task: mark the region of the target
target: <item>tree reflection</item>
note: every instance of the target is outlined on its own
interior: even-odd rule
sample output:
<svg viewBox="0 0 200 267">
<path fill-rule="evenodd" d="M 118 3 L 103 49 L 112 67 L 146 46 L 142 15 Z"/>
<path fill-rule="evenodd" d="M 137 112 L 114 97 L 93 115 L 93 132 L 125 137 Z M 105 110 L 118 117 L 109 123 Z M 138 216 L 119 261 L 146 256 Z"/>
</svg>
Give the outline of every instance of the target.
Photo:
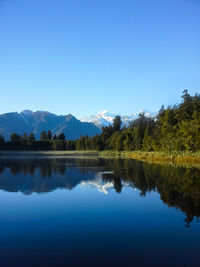
<svg viewBox="0 0 200 267">
<path fill-rule="evenodd" d="M 186 214 L 185 222 L 187 228 L 195 217 L 200 218 L 200 169 L 196 168 L 187 168 L 176 166 L 152 164 L 142 162 L 138 161 L 128 160 L 116 160 L 113 167 L 113 163 L 108 163 L 111 170 L 113 168 L 114 173 L 114 177 L 123 177 L 122 180 L 128 182 L 130 186 L 134 187 L 140 190 L 140 195 L 145 196 L 147 192 L 156 191 L 160 194 L 161 200 L 170 207 L 174 207 L 180 210 Z"/>
<path fill-rule="evenodd" d="M 121 179 L 120 178 L 116 178 L 115 180 L 114 178 L 114 187 L 117 193 L 121 193 L 122 187 Z"/>
<path fill-rule="evenodd" d="M 186 215 L 185 222 L 185 226 L 189 227 L 195 216 L 198 220 L 200 216 L 200 169 L 196 168 L 186 168 L 177 166 L 150 164 L 138 161 L 117 159 L 118 160 L 95 158 L 96 159 L 78 158 L 53 159 L 41 158 L 33 159 L 0 159 L 0 187 L 1 189 L 13 192 L 21 191 L 25 194 L 30 194 L 33 192 L 41 193 L 42 192 L 49 192 L 58 188 L 64 188 L 71 189 L 84 180 L 95 180 L 95 173 L 102 172 L 102 181 L 112 183 L 117 193 L 122 193 L 123 184 L 127 184 L 131 187 L 136 188 L 140 191 L 140 196 L 145 196 L 148 192 L 157 191 L 160 195 L 161 200 L 170 207 L 173 207 L 180 210 Z M 9 169 L 12 175 L 24 174 L 13 180 L 8 174 L 4 175 L 5 169 Z M 104 171 L 109 171 L 104 176 Z"/>
</svg>

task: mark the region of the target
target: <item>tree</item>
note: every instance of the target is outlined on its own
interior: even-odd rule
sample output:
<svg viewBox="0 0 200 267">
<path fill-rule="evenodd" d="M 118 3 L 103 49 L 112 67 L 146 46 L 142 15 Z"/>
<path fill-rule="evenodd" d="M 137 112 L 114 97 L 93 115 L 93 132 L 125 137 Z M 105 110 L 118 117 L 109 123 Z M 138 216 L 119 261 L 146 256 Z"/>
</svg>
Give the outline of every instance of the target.
<svg viewBox="0 0 200 267">
<path fill-rule="evenodd" d="M 28 138 L 28 137 L 27 133 L 24 133 L 23 135 L 23 139 L 25 142 Z"/>
<path fill-rule="evenodd" d="M 152 141 L 152 136 L 155 126 L 154 120 L 150 118 L 149 119 L 148 117 L 147 122 L 144 134 L 143 142 L 142 146 L 145 151 L 151 151 L 153 150 Z"/>
<path fill-rule="evenodd" d="M 109 145 L 110 139 L 113 133 L 113 127 L 111 126 L 107 126 L 109 127 L 104 127 L 102 128 L 102 132 L 100 136 L 101 137 L 102 145 L 104 150 L 109 149 Z"/>
<path fill-rule="evenodd" d="M 5 144 L 5 140 L 3 136 L 1 134 L 0 136 L 0 148 L 4 148 L 3 147 Z"/>
<path fill-rule="evenodd" d="M 86 135 L 85 140 L 85 148 L 86 150 L 90 150 L 91 148 L 91 140 L 88 135 Z"/>
<path fill-rule="evenodd" d="M 62 132 L 58 137 L 57 139 L 59 140 L 63 140 L 64 142 L 65 138 L 65 136 Z"/>
<path fill-rule="evenodd" d="M 188 90 L 184 90 L 183 93 L 182 97 L 183 101 L 182 102 L 179 106 L 176 113 L 176 117 L 179 121 L 182 120 L 187 120 L 192 118 L 193 110 L 193 97 L 192 97 L 188 94 Z"/>
<path fill-rule="evenodd" d="M 165 110 L 164 105 L 162 105 L 156 117 L 158 121 L 159 121 L 161 117 L 162 117 Z"/>
<path fill-rule="evenodd" d="M 42 131 L 40 136 L 40 140 L 43 141 L 45 141 L 47 137 L 46 135 L 46 131 Z"/>
<path fill-rule="evenodd" d="M 133 150 L 132 143 L 133 142 L 132 133 L 130 129 L 131 128 L 127 129 L 124 133 L 125 133 L 125 137 L 123 143 L 123 147 L 125 151 L 129 151 Z"/>
<path fill-rule="evenodd" d="M 54 140 L 52 145 L 52 149 L 55 150 L 65 150 L 66 148 L 66 142 L 64 140 L 60 140 L 56 139 L 58 140 Z"/>
<path fill-rule="evenodd" d="M 117 193 L 121 193 L 122 187 L 122 183 L 120 178 L 119 177 L 115 177 L 114 180 L 114 187 Z"/>
<path fill-rule="evenodd" d="M 113 121 L 113 128 L 115 132 L 118 131 L 120 131 L 122 122 L 121 119 L 121 117 L 120 116 L 116 116 Z"/>
<path fill-rule="evenodd" d="M 53 140 L 57 140 L 57 136 L 56 133 L 53 137 Z"/>
<path fill-rule="evenodd" d="M 142 146 L 145 151 L 151 151 L 152 149 L 151 139 L 150 135 L 151 136 L 150 132 L 150 128 L 149 124 L 147 124 L 144 135 L 143 142 Z"/>
<path fill-rule="evenodd" d="M 32 149 L 34 148 L 35 138 L 34 134 L 33 133 L 29 133 L 31 134 L 28 136 L 28 140 L 27 144 L 28 142 L 28 147 Z"/>
<path fill-rule="evenodd" d="M 47 140 L 51 140 L 52 136 L 52 134 L 50 130 L 47 132 L 46 138 Z"/>
<path fill-rule="evenodd" d="M 109 143 L 110 148 L 114 150 L 121 151 L 123 150 L 123 143 L 124 135 L 119 132 L 115 132 L 112 136 L 110 140 L 110 145 Z"/>
<path fill-rule="evenodd" d="M 66 143 L 66 150 L 75 150 L 76 148 L 76 143 L 75 145 L 76 141 L 72 140 L 67 140 Z"/>
<path fill-rule="evenodd" d="M 12 142 L 20 142 L 21 138 L 21 136 L 16 133 L 12 133 L 10 136 L 11 143 Z"/>
<path fill-rule="evenodd" d="M 103 150 L 103 146 L 101 136 L 97 135 L 96 134 L 93 138 L 92 136 L 91 145 L 92 149 L 97 150 Z"/>
</svg>

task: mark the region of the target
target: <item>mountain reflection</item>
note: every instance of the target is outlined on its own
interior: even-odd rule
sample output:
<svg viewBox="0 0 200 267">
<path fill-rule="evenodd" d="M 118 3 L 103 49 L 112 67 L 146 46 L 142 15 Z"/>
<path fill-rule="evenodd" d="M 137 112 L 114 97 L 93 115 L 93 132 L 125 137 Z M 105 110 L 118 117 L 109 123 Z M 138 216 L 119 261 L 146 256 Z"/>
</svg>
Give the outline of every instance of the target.
<svg viewBox="0 0 200 267">
<path fill-rule="evenodd" d="M 139 189 L 141 196 L 145 196 L 147 192 L 156 191 L 160 194 L 162 201 L 170 207 L 174 207 L 186 214 L 186 226 L 189 226 L 195 215 L 198 219 L 200 215 L 200 170 L 197 168 L 186 168 L 182 167 L 152 164 L 131 160 L 115 160 L 95 158 L 95 159 L 78 158 L 52 159 L 39 158 L 35 159 L 0 159 L 0 189 L 12 192 L 21 192 L 25 194 L 50 192 L 58 188 L 62 189 L 73 189 L 76 185 L 95 187 L 101 192 L 106 194 L 114 187 L 117 193 L 121 193 L 124 186 L 127 186 Z"/>
</svg>

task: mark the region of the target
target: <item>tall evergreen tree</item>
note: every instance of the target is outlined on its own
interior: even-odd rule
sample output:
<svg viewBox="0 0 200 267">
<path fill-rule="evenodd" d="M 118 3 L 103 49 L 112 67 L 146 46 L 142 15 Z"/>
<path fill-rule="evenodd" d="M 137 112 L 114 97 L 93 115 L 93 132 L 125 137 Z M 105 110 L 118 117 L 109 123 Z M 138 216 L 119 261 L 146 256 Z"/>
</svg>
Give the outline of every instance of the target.
<svg viewBox="0 0 200 267">
<path fill-rule="evenodd" d="M 40 140 L 43 141 L 45 141 L 47 138 L 46 131 L 42 131 L 40 136 Z"/>
<path fill-rule="evenodd" d="M 120 116 L 116 116 L 113 121 L 113 126 L 114 132 L 119 131 L 120 131 L 122 123 L 121 118 Z"/>
<path fill-rule="evenodd" d="M 46 139 L 49 140 L 53 139 L 52 138 L 52 134 L 50 130 L 49 130 L 46 135 Z"/>
<path fill-rule="evenodd" d="M 58 137 L 57 139 L 59 140 L 63 140 L 64 142 L 65 138 L 65 136 L 62 132 Z"/>
<path fill-rule="evenodd" d="M 12 142 L 20 142 L 21 140 L 21 136 L 20 135 L 16 133 L 12 133 L 10 136 L 11 143 Z"/>
<path fill-rule="evenodd" d="M 57 140 L 57 136 L 56 133 L 53 137 L 53 140 Z"/>
<path fill-rule="evenodd" d="M 5 144 L 5 140 L 3 136 L 1 134 L 0 136 L 0 149 L 2 149 L 3 148 Z"/>
</svg>

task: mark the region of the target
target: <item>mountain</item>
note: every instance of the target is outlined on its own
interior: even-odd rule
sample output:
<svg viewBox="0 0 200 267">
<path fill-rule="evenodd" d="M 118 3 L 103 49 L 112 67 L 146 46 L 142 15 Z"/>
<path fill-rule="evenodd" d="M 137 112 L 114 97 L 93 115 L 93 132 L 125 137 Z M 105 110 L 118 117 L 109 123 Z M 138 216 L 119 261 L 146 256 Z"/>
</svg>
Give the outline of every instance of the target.
<svg viewBox="0 0 200 267">
<path fill-rule="evenodd" d="M 61 133 L 65 133 L 66 139 L 76 139 L 83 135 L 93 136 L 101 132 L 99 128 L 92 123 L 88 122 L 82 122 L 70 114 L 68 115 L 63 115 L 59 116 L 45 111 L 39 111 L 33 112 L 29 110 L 25 110 L 20 113 L 15 112 L 11 113 L 8 113 L 0 115 L 0 133 L 7 141 L 10 137 L 10 133 L 16 133 L 22 135 L 26 132 L 27 134 L 34 133 L 36 139 L 40 139 L 40 132 L 45 131 L 51 130 L 53 135 L 55 134 L 58 135 Z"/>
<path fill-rule="evenodd" d="M 102 111 L 100 111 L 97 115 L 93 115 L 86 117 L 81 118 L 81 121 L 84 122 L 88 122 L 93 123 L 99 128 L 105 127 L 111 125 L 113 122 L 113 118 L 114 120 L 115 116 L 120 115 L 121 117 L 122 122 L 122 126 L 128 126 L 130 122 L 138 118 L 139 114 L 143 112 L 146 117 L 152 117 L 156 116 L 156 113 L 154 112 L 150 112 L 141 110 L 140 112 L 131 114 L 132 115 L 126 115 L 114 114 L 110 113 L 106 110 Z"/>
</svg>

